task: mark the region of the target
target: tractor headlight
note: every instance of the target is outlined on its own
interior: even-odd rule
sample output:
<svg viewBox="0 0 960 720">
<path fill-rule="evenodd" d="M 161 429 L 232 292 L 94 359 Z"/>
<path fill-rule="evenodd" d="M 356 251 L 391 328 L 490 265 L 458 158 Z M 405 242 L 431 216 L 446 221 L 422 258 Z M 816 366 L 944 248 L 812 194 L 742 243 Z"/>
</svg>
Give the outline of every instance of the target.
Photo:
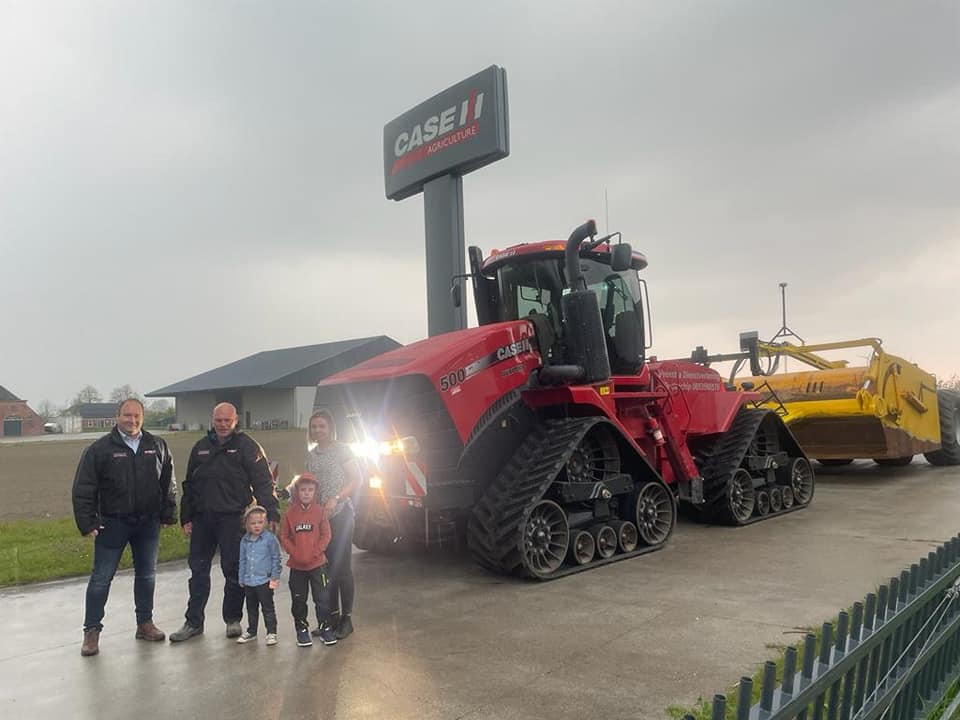
<svg viewBox="0 0 960 720">
<path fill-rule="evenodd" d="M 420 451 L 420 447 L 415 437 L 409 436 L 386 441 L 379 442 L 372 440 L 367 440 L 363 442 L 352 443 L 348 446 L 356 456 L 375 463 L 381 457 L 396 455 L 417 455 Z"/>
<path fill-rule="evenodd" d="M 378 490 L 382 490 L 382 479 L 377 476 L 371 476 L 368 481 L 370 489 Z"/>
</svg>

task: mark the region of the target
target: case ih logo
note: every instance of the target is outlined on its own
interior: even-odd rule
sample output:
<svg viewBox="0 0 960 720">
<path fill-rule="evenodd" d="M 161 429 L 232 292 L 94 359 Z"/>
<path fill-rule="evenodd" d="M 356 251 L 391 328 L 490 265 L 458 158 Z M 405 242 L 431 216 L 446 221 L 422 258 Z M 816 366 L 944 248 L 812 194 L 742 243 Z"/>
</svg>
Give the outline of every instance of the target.
<svg viewBox="0 0 960 720">
<path fill-rule="evenodd" d="M 394 145 L 394 154 L 396 158 L 391 169 L 391 176 L 427 157 L 478 135 L 479 131 L 479 122 L 482 112 L 484 93 L 473 90 L 468 98 L 436 115 L 432 115 L 423 122 L 415 124 L 410 132 L 403 131 L 396 138 Z"/>
</svg>

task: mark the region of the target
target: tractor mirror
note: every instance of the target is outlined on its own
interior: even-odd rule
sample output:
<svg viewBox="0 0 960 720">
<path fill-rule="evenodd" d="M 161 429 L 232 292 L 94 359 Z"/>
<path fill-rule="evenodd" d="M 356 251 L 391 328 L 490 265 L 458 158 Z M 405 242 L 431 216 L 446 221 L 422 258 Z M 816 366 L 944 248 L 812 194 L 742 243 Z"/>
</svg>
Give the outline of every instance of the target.
<svg viewBox="0 0 960 720">
<path fill-rule="evenodd" d="M 454 307 L 459 308 L 462 303 L 462 299 L 461 288 L 459 282 L 455 279 L 451 287 L 450 293 L 452 302 Z"/>
<path fill-rule="evenodd" d="M 627 243 L 619 243 L 611 248 L 611 269 L 616 272 L 620 272 L 630 269 L 632 265 L 632 247 Z"/>
</svg>

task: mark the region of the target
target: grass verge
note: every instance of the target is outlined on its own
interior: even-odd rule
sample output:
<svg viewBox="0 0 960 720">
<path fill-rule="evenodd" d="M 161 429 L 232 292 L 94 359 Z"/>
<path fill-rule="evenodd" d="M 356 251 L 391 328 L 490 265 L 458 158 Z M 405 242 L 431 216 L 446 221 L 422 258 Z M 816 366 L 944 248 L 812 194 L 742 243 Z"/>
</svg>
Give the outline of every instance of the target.
<svg viewBox="0 0 960 720">
<path fill-rule="evenodd" d="M 777 652 L 777 656 L 773 659 L 776 665 L 776 687 L 782 682 L 784 664 L 786 652 L 789 647 L 795 647 L 797 651 L 796 668 L 803 668 L 804 644 L 805 636 L 809 633 L 815 634 L 817 642 L 813 652 L 819 652 L 822 634 L 822 629 L 818 628 L 798 629 L 796 631 L 799 639 L 795 645 L 768 645 L 767 648 Z M 681 720 L 689 715 L 698 720 L 710 720 L 712 709 L 712 698 L 705 700 L 701 698 L 695 705 L 688 707 L 677 705 L 670 706 L 666 710 L 669 716 L 677 720 Z M 735 720 L 737 708 L 739 681 L 726 694 L 726 719 Z M 760 664 L 753 676 L 751 705 L 756 704 L 760 698 L 764 665 Z M 837 626 L 838 618 L 834 617 L 831 622 L 835 628 Z M 846 612 L 851 613 L 853 608 L 848 608 Z"/>
<path fill-rule="evenodd" d="M 955 712 L 952 717 L 945 717 L 944 714 L 954 699 L 960 691 L 960 679 L 955 679 L 944 697 L 933 709 L 927 720 L 952 720 L 960 714 Z"/>
<path fill-rule="evenodd" d="M 0 522 L 0 587 L 89 574 L 92 567 L 93 551 L 93 539 L 80 536 L 72 517 L 53 520 L 20 520 Z M 161 529 L 159 561 L 164 561 L 186 558 L 188 553 L 188 539 L 183 535 L 179 525 Z M 125 568 L 133 566 L 129 546 L 124 553 L 120 567 Z"/>
</svg>

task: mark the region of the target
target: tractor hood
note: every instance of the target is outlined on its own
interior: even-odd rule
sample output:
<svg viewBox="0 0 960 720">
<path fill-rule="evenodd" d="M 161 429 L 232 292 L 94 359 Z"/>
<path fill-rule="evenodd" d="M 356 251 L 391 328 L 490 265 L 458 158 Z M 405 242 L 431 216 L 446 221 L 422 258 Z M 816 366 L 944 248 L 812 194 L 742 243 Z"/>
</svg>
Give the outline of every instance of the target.
<svg viewBox="0 0 960 720">
<path fill-rule="evenodd" d="M 526 320 L 517 320 L 458 331 L 423 340 L 385 353 L 319 382 L 320 389 L 339 386 L 388 382 L 404 376 L 422 375 L 439 395 L 463 442 L 467 439 L 481 417 L 496 401 L 513 390 L 526 385 L 531 372 L 542 365 L 536 343 L 533 323 Z"/>
</svg>

